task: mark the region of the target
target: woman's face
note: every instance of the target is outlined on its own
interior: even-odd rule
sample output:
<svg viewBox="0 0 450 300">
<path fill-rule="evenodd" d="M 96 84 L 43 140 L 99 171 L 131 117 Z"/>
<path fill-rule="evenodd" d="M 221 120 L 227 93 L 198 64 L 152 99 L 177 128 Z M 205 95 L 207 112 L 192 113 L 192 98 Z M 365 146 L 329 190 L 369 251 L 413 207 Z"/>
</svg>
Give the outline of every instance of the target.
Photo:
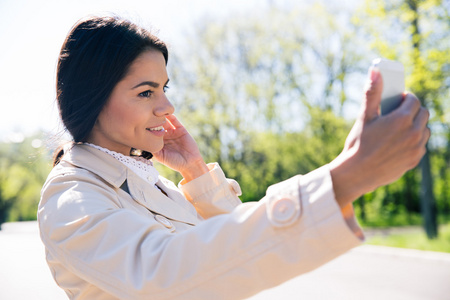
<svg viewBox="0 0 450 300">
<path fill-rule="evenodd" d="M 139 55 L 130 67 L 126 76 L 115 86 L 110 97 L 100 113 L 89 137 L 88 142 L 128 156 L 132 147 L 154 153 L 161 150 L 164 144 L 163 139 L 165 132 L 163 125 L 166 121 L 166 116 L 174 113 L 174 108 L 165 95 L 165 90 L 169 81 L 163 54 L 156 50 L 148 50 Z"/>
</svg>

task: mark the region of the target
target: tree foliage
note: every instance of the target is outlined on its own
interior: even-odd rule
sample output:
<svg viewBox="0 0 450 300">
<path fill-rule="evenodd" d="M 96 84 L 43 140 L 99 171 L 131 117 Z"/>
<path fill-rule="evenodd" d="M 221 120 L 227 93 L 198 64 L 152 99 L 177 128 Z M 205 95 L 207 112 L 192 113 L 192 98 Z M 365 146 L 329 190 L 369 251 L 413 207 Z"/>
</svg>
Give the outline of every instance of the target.
<svg viewBox="0 0 450 300">
<path fill-rule="evenodd" d="M 299 173 L 306 173 L 332 160 L 342 148 L 350 125 L 343 118 L 345 108 L 356 105 L 362 92 L 362 83 L 359 89 L 354 89 L 354 82 L 362 81 L 361 70 L 366 62 L 362 62 L 362 47 L 354 47 L 356 38 L 351 45 L 350 39 L 353 35 L 352 23 L 341 24 L 333 14 L 322 5 L 310 5 L 304 9 L 275 6 L 251 16 L 236 16 L 221 22 L 208 19 L 199 24 L 194 36 L 189 36 L 188 46 L 174 52 L 170 70 L 171 80 L 177 87 L 168 95 L 175 103 L 179 116 L 197 140 L 206 160 L 219 162 L 229 176 L 238 180 L 244 188 L 243 201 L 260 200 L 269 185 Z"/>
<path fill-rule="evenodd" d="M 38 134 L 24 138 L 23 137 L 13 142 L 6 142 L 0 143 L 0 223 L 7 221 L 12 221 L 35 220 L 39 198 L 41 188 L 50 170 L 49 154 L 43 144 L 44 138 L 42 134 Z"/>
</svg>

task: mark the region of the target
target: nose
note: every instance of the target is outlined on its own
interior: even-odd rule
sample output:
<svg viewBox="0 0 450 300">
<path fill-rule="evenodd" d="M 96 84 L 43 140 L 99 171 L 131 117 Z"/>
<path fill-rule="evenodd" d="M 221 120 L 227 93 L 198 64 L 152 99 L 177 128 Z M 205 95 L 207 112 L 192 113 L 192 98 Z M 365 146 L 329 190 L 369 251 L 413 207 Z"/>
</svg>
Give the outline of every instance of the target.
<svg viewBox="0 0 450 300">
<path fill-rule="evenodd" d="M 174 107 L 165 94 L 162 94 L 161 97 L 160 101 L 158 101 L 158 104 L 156 108 L 155 106 L 154 113 L 157 116 L 165 116 L 170 115 L 174 113 L 175 109 Z"/>
</svg>

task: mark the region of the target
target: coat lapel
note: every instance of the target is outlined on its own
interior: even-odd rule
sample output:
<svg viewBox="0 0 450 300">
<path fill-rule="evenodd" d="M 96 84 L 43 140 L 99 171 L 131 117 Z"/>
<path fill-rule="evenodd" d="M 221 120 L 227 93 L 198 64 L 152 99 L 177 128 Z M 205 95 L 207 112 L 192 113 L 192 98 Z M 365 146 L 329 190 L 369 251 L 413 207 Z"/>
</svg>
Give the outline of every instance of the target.
<svg viewBox="0 0 450 300">
<path fill-rule="evenodd" d="M 194 225 L 200 223 L 195 210 L 178 190 L 174 184 L 166 179 L 160 177 L 157 185 L 166 192 L 169 197 L 165 196 L 162 192 L 142 179 L 123 164 L 108 154 L 87 145 L 80 144 L 76 144 L 65 154 L 63 159 L 72 164 L 90 171 L 96 174 L 115 188 L 120 188 L 126 179 L 129 191 L 133 199 L 154 213 L 162 215 L 170 219 L 181 222 Z"/>
<path fill-rule="evenodd" d="M 199 220 L 196 216 L 196 213 L 182 204 L 187 201 L 185 198 L 165 184 L 160 179 L 157 184 L 160 188 L 166 192 L 169 197 L 165 195 L 159 190 L 146 182 L 133 173 L 129 171 L 128 180 L 128 186 L 130 193 L 134 199 L 151 211 L 153 213 L 162 215 L 169 219 L 193 225 L 199 224 Z M 183 202 L 179 201 L 179 197 L 182 197 Z"/>
<path fill-rule="evenodd" d="M 160 176 L 158 181 L 156 185 L 157 185 L 159 189 L 163 190 L 171 200 L 175 201 L 178 204 L 183 207 L 187 210 L 191 212 L 194 216 L 198 217 L 197 212 L 194 206 L 188 201 L 187 200 L 184 195 L 177 187 L 174 183 L 169 180 L 165 178 Z"/>
</svg>

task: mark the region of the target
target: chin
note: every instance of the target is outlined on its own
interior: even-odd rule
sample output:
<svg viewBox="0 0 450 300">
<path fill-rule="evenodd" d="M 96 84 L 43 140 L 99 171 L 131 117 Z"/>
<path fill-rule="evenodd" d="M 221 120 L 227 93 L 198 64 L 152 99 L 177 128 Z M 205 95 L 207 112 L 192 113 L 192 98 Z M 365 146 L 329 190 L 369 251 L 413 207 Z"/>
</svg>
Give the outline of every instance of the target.
<svg viewBox="0 0 450 300">
<path fill-rule="evenodd" d="M 150 146 L 152 147 L 145 147 L 141 149 L 141 150 L 152 153 L 156 153 L 162 150 L 163 146 L 162 144 L 160 147 L 155 147 L 155 145 Z"/>
</svg>

